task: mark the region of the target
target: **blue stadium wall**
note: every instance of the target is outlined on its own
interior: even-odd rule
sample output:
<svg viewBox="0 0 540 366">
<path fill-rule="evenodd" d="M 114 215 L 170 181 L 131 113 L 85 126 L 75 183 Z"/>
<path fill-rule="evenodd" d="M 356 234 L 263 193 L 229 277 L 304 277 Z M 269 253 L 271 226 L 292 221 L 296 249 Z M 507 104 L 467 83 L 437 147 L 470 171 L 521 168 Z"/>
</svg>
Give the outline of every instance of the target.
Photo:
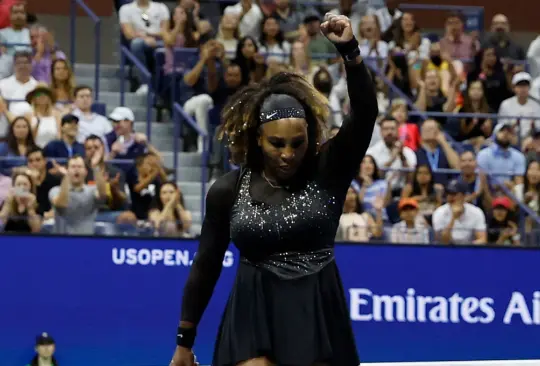
<svg viewBox="0 0 540 366">
<path fill-rule="evenodd" d="M 182 288 L 197 248 L 197 242 L 184 240 L 1 236 L 2 252 L 0 256 L 0 357 L 3 365 L 23 365 L 32 356 L 34 336 L 46 330 L 55 338 L 58 346 L 57 356 L 61 364 L 83 366 L 134 366 L 167 365 L 173 352 Z M 540 359 L 540 282 L 538 274 L 540 251 L 523 249 L 336 244 L 336 255 L 350 308 L 350 313 L 361 358 L 367 362 L 462 360 Z M 234 278 L 238 260 L 237 252 L 232 246 L 224 259 L 224 270 L 200 327 L 195 352 L 203 364 L 209 364 L 218 324 Z"/>
</svg>

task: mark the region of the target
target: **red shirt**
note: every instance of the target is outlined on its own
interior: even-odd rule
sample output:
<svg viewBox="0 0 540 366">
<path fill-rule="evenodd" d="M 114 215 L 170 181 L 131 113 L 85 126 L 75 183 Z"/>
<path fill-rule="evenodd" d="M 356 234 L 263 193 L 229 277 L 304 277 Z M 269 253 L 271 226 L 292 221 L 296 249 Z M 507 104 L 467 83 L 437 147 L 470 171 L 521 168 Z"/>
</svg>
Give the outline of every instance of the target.
<svg viewBox="0 0 540 366">
<path fill-rule="evenodd" d="M 419 129 L 417 125 L 413 123 L 405 123 L 400 126 L 398 130 L 400 141 L 402 141 L 404 145 L 408 147 L 414 151 L 416 151 L 420 145 L 420 134 Z"/>
<path fill-rule="evenodd" d="M 0 29 L 10 27 L 11 23 L 10 19 L 11 7 L 17 3 L 21 3 L 21 0 L 0 0 Z"/>
</svg>

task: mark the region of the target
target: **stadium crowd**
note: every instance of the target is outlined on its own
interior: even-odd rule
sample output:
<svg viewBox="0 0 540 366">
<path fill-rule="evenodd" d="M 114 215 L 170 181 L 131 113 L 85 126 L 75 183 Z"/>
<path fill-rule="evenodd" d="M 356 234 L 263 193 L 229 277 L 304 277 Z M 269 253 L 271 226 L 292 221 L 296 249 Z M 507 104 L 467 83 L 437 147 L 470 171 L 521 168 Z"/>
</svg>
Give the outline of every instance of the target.
<svg viewBox="0 0 540 366">
<path fill-rule="evenodd" d="M 214 135 L 210 163 L 214 179 L 232 168 L 227 162 L 226 141 L 217 140 L 220 111 L 236 90 L 285 70 L 301 74 L 328 98 L 331 117 L 328 126 L 328 139 L 338 132 L 344 115 L 349 110 L 344 68 L 332 45 L 319 32 L 322 15 L 327 11 L 349 16 L 365 61 L 376 81 L 380 116 L 369 149 L 348 192 L 336 240 L 357 242 L 376 241 L 411 243 L 538 245 L 536 234 L 540 204 L 540 36 L 526 50 L 513 40 L 509 20 L 503 13 L 492 17 L 489 33 L 466 33 L 463 13 L 448 13 L 441 36 L 423 32 L 413 15 L 397 8 L 398 1 L 339 0 L 339 4 L 303 7 L 286 0 L 244 0 L 222 8 L 222 16 L 215 22 L 197 0 L 181 0 L 171 9 L 159 1 L 135 0 L 117 6 L 123 40 L 135 57 L 152 70 L 156 69 L 154 51 L 165 52 L 156 93 L 167 109 L 172 99 L 194 118 L 200 129 Z M 99 221 L 114 222 L 121 226 L 146 230 L 151 235 L 194 236 L 191 213 L 184 203 L 183 194 L 162 163 L 161 155 L 144 134 L 133 132 L 134 114 L 128 107 L 118 107 L 107 117 L 92 112 L 92 88 L 77 83 L 65 54 L 57 47 L 51 31 L 29 19 L 23 2 L 15 2 L 9 9 L 9 20 L 0 31 L 3 47 L 0 59 L 0 132 L 6 131 L 0 150 L 0 219 L 6 232 L 41 232 L 51 227 L 56 233 L 93 234 Z M 188 129 L 182 137 L 186 151 L 203 151 L 203 140 Z M 143 77 L 135 67 L 132 82 L 138 95 L 151 92 Z"/>
</svg>

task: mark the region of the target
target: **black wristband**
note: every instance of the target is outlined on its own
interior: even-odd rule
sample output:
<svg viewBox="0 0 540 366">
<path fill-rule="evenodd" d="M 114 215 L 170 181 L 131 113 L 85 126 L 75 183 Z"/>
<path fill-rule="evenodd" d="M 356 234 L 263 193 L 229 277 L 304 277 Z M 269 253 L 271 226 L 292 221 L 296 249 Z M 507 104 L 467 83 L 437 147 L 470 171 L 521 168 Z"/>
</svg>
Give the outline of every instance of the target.
<svg viewBox="0 0 540 366">
<path fill-rule="evenodd" d="M 342 43 L 336 43 L 334 44 L 337 50 L 345 61 L 354 61 L 360 54 L 359 44 L 357 40 L 353 37 L 352 39 L 346 42 Z"/>
<path fill-rule="evenodd" d="M 176 344 L 179 346 L 190 349 L 193 347 L 195 341 L 196 333 L 196 328 L 186 328 L 178 327 L 177 331 Z"/>
</svg>

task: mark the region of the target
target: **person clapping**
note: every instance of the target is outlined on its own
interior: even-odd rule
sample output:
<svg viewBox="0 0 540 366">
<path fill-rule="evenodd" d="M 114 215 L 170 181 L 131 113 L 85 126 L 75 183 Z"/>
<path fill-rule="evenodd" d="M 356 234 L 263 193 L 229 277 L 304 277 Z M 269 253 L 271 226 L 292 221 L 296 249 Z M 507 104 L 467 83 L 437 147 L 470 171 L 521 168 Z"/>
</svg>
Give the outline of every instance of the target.
<svg viewBox="0 0 540 366">
<path fill-rule="evenodd" d="M 0 212 L 0 220 L 4 225 L 4 232 L 29 233 L 35 233 L 40 231 L 41 227 L 41 218 L 37 213 L 37 202 L 35 192 L 35 186 L 33 180 L 28 174 L 18 173 L 12 178 L 13 186 L 8 195 Z"/>
</svg>

